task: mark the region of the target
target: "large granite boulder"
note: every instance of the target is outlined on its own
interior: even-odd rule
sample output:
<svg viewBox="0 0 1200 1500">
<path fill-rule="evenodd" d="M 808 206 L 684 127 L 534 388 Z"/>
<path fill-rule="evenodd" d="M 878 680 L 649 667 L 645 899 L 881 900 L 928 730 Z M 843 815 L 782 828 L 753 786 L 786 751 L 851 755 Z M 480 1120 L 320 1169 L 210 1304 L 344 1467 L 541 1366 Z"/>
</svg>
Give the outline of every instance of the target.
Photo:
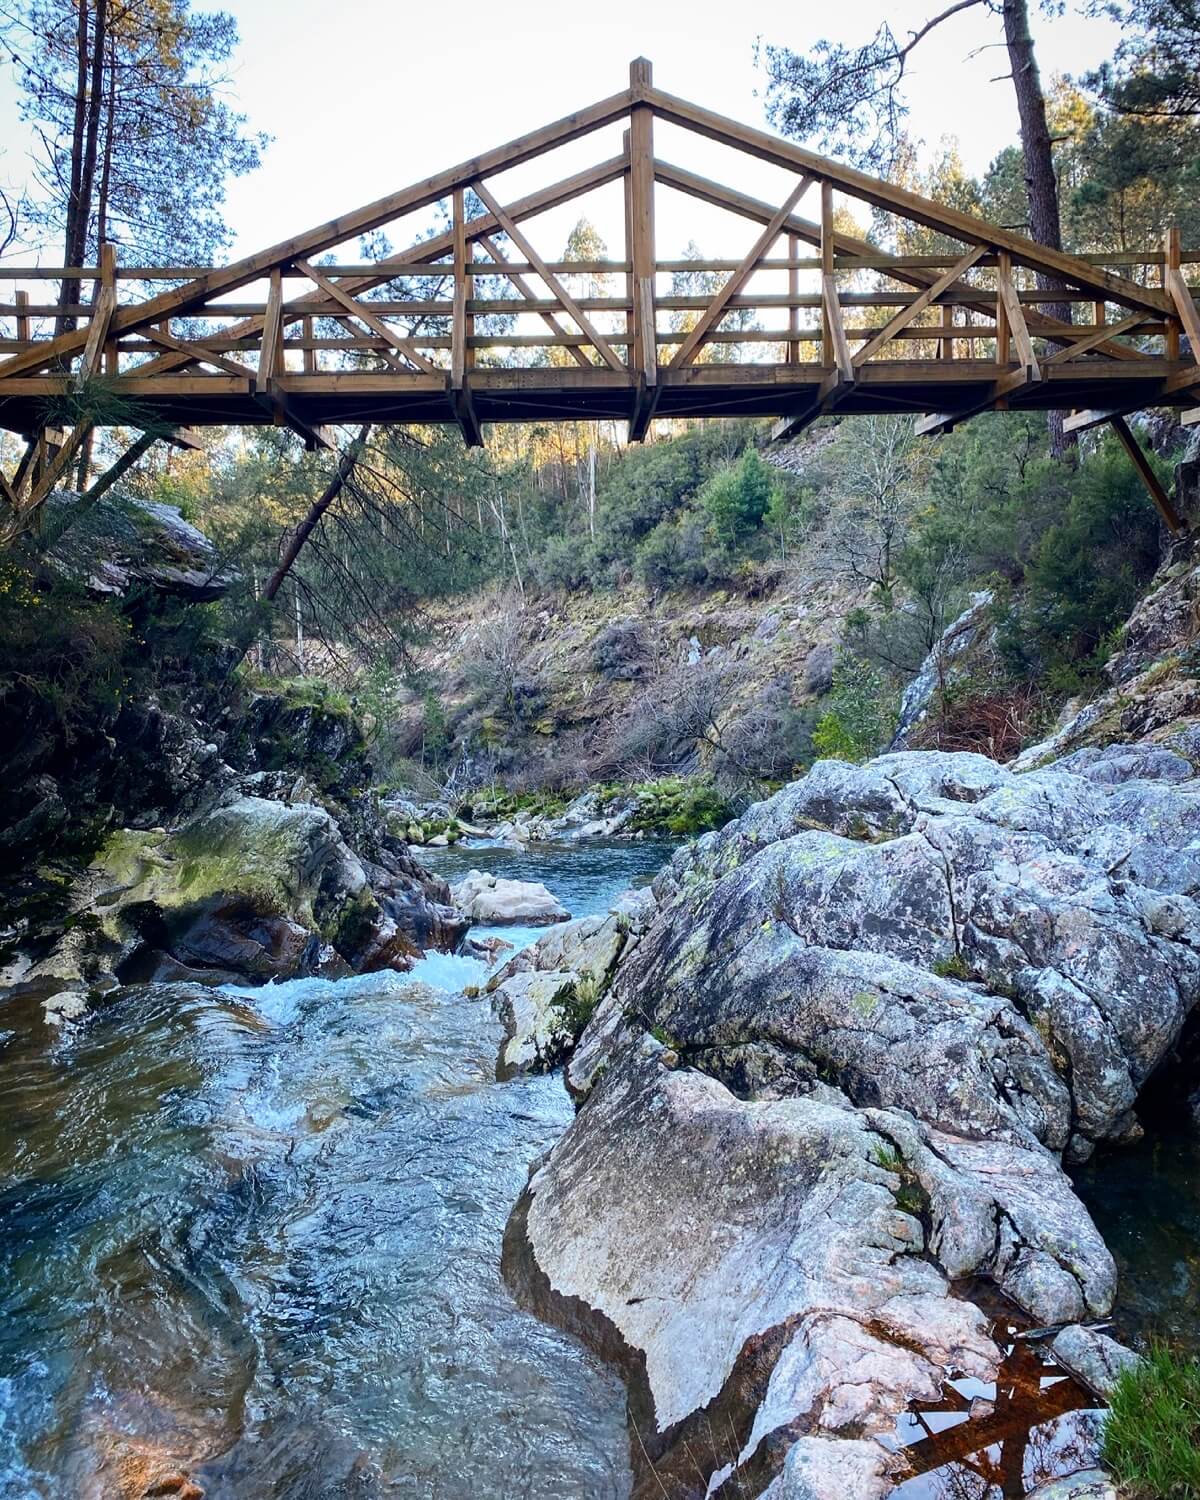
<svg viewBox="0 0 1200 1500">
<path fill-rule="evenodd" d="M 1200 993 L 1200 782 L 1181 776 L 1177 758 L 1118 751 L 1021 775 L 974 754 L 916 753 L 884 756 L 862 767 L 827 761 L 726 828 L 680 851 L 658 879 L 646 931 L 621 954 L 568 1063 L 568 1083 L 584 1101 L 574 1126 L 536 1172 L 510 1226 L 506 1264 L 521 1295 L 544 1315 L 577 1329 L 627 1369 L 646 1464 L 641 1493 L 720 1494 L 827 1497 L 886 1495 L 897 1475 L 889 1437 L 898 1411 L 956 1373 L 993 1378 L 1002 1353 L 965 1288 L 990 1280 L 1037 1324 L 1072 1326 L 1107 1313 L 1115 1293 L 1115 1266 L 1061 1164 L 1138 1134 L 1137 1096 L 1177 1042 Z"/>
<path fill-rule="evenodd" d="M 76 889 L 73 915 L 61 943 L 28 973 L 27 980 L 69 989 L 106 988 L 119 979 L 202 977 L 265 980 L 311 972 L 333 954 L 358 970 L 409 966 L 432 936 L 460 938 L 466 925 L 453 909 L 426 901 L 423 888 L 410 886 L 397 874 L 364 863 L 345 843 L 332 816 L 321 806 L 231 794 L 176 830 L 117 830 L 100 848 Z"/>
</svg>

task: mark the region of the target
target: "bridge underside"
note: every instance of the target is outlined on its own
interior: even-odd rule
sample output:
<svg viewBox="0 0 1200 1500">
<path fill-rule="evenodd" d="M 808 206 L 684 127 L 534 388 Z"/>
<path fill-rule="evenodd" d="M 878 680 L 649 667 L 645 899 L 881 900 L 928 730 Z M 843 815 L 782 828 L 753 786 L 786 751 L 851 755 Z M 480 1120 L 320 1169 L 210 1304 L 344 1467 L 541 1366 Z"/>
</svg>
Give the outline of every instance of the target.
<svg viewBox="0 0 1200 1500">
<path fill-rule="evenodd" d="M 801 418 L 825 405 L 841 414 L 935 413 L 964 419 L 996 403 L 995 386 L 1009 371 L 990 361 L 956 359 L 948 370 L 946 361 L 892 361 L 862 368 L 854 382 L 829 394 L 826 372 L 818 365 L 698 365 L 677 371 L 659 370 L 656 418 L 750 417 Z M 648 388 L 609 368 L 475 369 L 463 380 L 481 424 L 587 420 L 631 421 Z M 458 424 L 452 395 L 444 376 L 392 371 L 276 376 L 271 390 L 298 424 L 314 428 L 363 423 Z M 1188 363 L 1151 360 L 1055 366 L 1000 398 L 1003 409 L 1038 411 L 1104 407 L 1132 410 L 1162 405 L 1191 405 L 1193 397 L 1170 387 L 1188 374 Z M 215 375 L 128 376 L 112 377 L 107 385 L 158 424 L 183 427 L 272 425 L 277 408 L 256 393 L 254 379 Z M 0 382 L 0 426 L 19 433 L 31 432 L 43 422 L 46 403 L 70 394 L 70 377 L 37 376 Z"/>
</svg>

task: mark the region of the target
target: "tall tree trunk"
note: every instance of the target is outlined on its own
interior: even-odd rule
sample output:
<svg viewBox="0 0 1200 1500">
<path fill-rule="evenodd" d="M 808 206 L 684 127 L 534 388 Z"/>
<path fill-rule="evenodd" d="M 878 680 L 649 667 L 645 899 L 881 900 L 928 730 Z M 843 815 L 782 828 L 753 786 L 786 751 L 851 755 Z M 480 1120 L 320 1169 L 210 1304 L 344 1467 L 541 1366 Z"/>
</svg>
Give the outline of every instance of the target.
<svg viewBox="0 0 1200 1500">
<path fill-rule="evenodd" d="M 108 0 L 94 0 L 96 21 L 93 40 L 80 194 L 81 214 L 76 226 L 78 264 L 82 264 L 87 255 L 88 237 L 94 193 L 101 121 L 103 114 L 105 91 L 104 83 L 108 12 Z"/>
<path fill-rule="evenodd" d="M 304 519 L 292 534 L 278 565 L 263 589 L 261 597 L 269 601 L 274 599 L 309 537 L 352 473 L 364 446 L 370 430 L 369 424 L 363 424 L 355 437 L 341 455 L 335 472 L 322 494 L 311 506 Z"/>
<path fill-rule="evenodd" d="M 1031 235 L 1035 240 L 1056 250 L 1062 249 L 1060 205 L 1045 103 L 1029 22 L 1027 0 L 1003 0 L 1003 24 L 1019 118 Z M 1073 446 L 1064 434 L 1061 413 L 1047 413 L 1051 452 L 1060 458 Z M 1045 311 L 1067 324 L 1073 319 L 1069 302 L 1045 304 Z M 1038 286 L 1058 290 L 1063 284 L 1056 278 L 1038 275 Z"/>
<path fill-rule="evenodd" d="M 65 216 L 63 262 L 64 267 L 71 266 L 77 236 L 76 227 L 81 211 L 81 189 L 87 102 L 87 85 L 90 48 L 89 7 L 85 0 L 80 0 L 76 41 L 77 65 L 70 163 L 70 182 Z M 78 288 L 74 282 L 65 279 L 60 285 L 59 300 L 60 310 L 72 301 Z M 56 333 L 74 330 L 76 319 L 61 312 L 56 321 Z"/>
</svg>

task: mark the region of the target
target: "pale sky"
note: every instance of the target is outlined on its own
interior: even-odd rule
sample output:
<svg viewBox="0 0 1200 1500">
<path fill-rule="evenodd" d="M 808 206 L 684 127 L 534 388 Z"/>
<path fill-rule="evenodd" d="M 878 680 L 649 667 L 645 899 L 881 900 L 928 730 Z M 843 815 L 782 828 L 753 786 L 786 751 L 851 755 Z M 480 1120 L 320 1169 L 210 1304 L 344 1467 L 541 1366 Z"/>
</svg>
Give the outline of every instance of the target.
<svg viewBox="0 0 1200 1500">
<path fill-rule="evenodd" d="M 764 127 L 763 76 L 754 63 L 757 40 L 803 48 L 825 34 L 857 45 L 887 17 L 898 34 L 921 25 L 932 11 L 914 0 L 844 0 L 837 6 L 792 0 L 615 0 L 584 7 L 539 0 L 466 6 L 459 12 L 421 0 L 225 0 L 241 31 L 227 96 L 253 127 L 274 137 L 258 172 L 230 183 L 225 217 L 237 235 L 229 257 L 248 254 L 538 127 L 626 86 L 631 58 L 651 58 L 656 86 L 757 126 Z M 954 18 L 921 42 L 909 74 L 910 133 L 932 151 L 943 137 L 954 137 L 968 170 L 977 173 L 1018 134 L 1015 107 L 1005 62 L 1000 19 L 980 10 Z M 692 238 L 712 257 L 741 257 L 753 241 L 757 226 L 659 187 L 656 194 L 659 259 L 677 258 Z M 657 155 L 770 201 L 781 202 L 791 183 L 784 172 L 662 123 L 655 126 Z M 1073 14 L 1051 21 L 1034 11 L 1035 37 L 1044 78 L 1085 71 L 1113 51 L 1113 25 Z M 569 230 L 582 214 L 596 224 L 614 256 L 621 255 L 621 188 L 617 184 L 522 225 L 547 260 L 560 257 Z M 613 126 L 492 180 L 503 201 L 620 152 L 620 126 Z M 18 120 L 13 76 L 0 72 L 0 182 L 21 183 L 28 137 Z M 422 235 L 428 213 L 388 232 L 396 249 Z M 52 245 L 37 255 L 44 265 L 58 263 L 60 251 Z M 29 262 L 28 248 L 6 259 Z M 811 195 L 800 211 L 815 214 Z M 351 246 L 339 258 L 358 258 Z"/>
<path fill-rule="evenodd" d="M 931 12 L 924 3 L 847 0 L 835 6 L 804 0 L 609 0 L 588 7 L 527 0 L 517 5 L 473 4 L 459 10 L 393 0 L 225 0 L 242 33 L 229 93 L 253 126 L 275 137 L 259 171 L 230 185 L 226 218 L 238 235 L 232 254 L 249 252 L 525 132 L 626 85 L 629 60 L 641 54 L 653 60 L 656 85 L 758 126 L 765 124 L 753 48 L 758 37 L 800 49 L 824 34 L 852 43 L 866 39 L 886 16 L 898 32 L 919 25 Z M 914 55 L 909 88 L 912 133 L 932 147 L 944 136 L 955 136 L 968 169 L 979 173 L 1018 130 L 1010 81 L 989 81 L 1007 70 L 998 17 L 970 11 L 938 28 Z M 1112 24 L 1069 15 L 1055 21 L 1034 14 L 1035 35 L 1043 73 L 1080 72 L 1112 52 Z M 783 175 L 735 161 L 719 147 L 659 128 L 658 152 L 705 173 L 767 196 Z M 693 235 L 704 243 L 727 233 L 725 218 L 659 191 L 659 256 L 674 256 Z M 619 130 L 600 133 L 499 181 L 512 194 L 618 150 Z M 27 138 L 18 122 L 12 75 L 0 75 L 0 181 L 20 182 Z M 569 209 L 536 221 L 536 244 L 555 256 L 576 215 Z M 589 215 L 615 238 L 616 189 Z M 708 254 L 734 254 L 739 245 L 704 244 Z"/>
</svg>

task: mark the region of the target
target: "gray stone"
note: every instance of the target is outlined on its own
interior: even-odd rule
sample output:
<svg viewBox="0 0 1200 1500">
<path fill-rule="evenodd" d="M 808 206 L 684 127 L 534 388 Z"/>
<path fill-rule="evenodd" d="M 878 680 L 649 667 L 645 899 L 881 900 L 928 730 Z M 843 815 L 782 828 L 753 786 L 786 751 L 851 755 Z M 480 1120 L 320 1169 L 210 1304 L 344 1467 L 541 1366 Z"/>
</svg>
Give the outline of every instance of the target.
<svg viewBox="0 0 1200 1500">
<path fill-rule="evenodd" d="M 1135 1367 L 1140 1361 L 1136 1353 L 1100 1331 L 1076 1324 L 1067 1327 L 1058 1333 L 1049 1346 L 1050 1352 L 1057 1362 L 1103 1400 L 1110 1398 L 1122 1371 Z"/>
</svg>

